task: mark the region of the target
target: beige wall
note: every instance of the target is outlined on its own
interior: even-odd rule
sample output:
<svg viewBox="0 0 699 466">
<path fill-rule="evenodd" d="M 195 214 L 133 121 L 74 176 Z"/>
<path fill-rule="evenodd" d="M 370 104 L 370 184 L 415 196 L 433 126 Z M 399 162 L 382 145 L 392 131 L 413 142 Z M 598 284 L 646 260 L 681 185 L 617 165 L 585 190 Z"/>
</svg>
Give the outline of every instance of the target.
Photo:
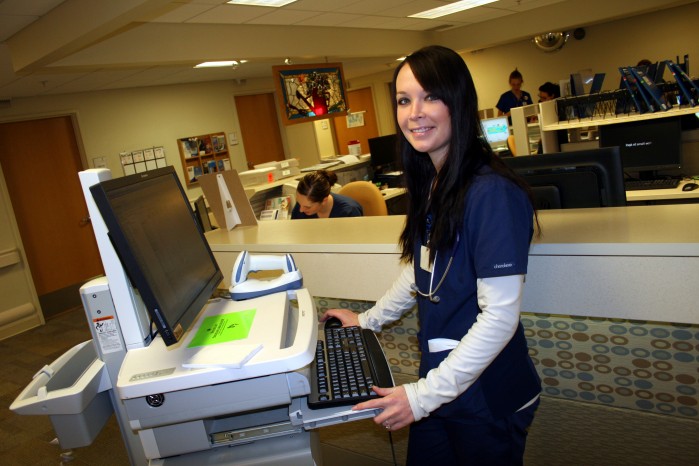
<svg viewBox="0 0 699 466">
<path fill-rule="evenodd" d="M 160 145 L 165 147 L 167 160 L 181 172 L 176 139 L 182 137 L 216 131 L 240 133 L 233 95 L 272 91 L 272 79 L 260 79 L 240 84 L 230 81 L 81 93 L 68 95 L 13 99 L 11 107 L 0 109 L 0 122 L 54 114 L 77 113 L 86 158 L 91 167 L 93 157 L 106 157 L 108 166 L 116 174 L 122 174 L 118 156 L 119 152 Z M 607 72 L 604 89 L 615 88 L 618 84 L 617 66 L 637 63 L 640 58 L 671 59 L 688 54 L 693 61 L 690 70 L 699 70 L 699 43 L 693 30 L 693 22 L 699 15 L 699 1 L 685 6 L 585 28 L 587 36 L 582 42 L 571 38 L 562 50 L 554 53 L 542 53 L 528 40 L 463 55 L 474 77 L 481 108 L 494 106 L 499 95 L 507 89 L 507 76 L 516 65 L 526 78 L 524 88 L 535 96 L 539 84 L 547 80 L 565 79 L 570 73 L 585 69 Z M 281 128 L 286 157 L 299 157 L 305 165 L 313 164 L 326 151 L 325 145 L 319 146 L 316 132 L 312 122 Z M 380 74 L 350 80 L 349 87 L 355 89 L 370 86 L 374 94 L 380 135 L 395 132 L 387 84 L 392 78 L 392 69 Z M 240 144 L 230 147 L 233 166 L 240 171 L 246 168 L 244 141 L 239 136 Z M 190 188 L 189 197 L 198 196 L 198 188 Z"/>
<path fill-rule="evenodd" d="M 699 75 L 699 42 L 696 30 L 696 20 L 699 16 L 699 1 L 688 5 L 584 28 L 587 36 L 582 40 L 576 40 L 571 36 L 565 46 L 557 52 L 546 53 L 537 49 L 531 41 L 527 40 L 463 55 L 473 75 L 479 97 L 480 108 L 494 107 L 501 93 L 509 89 L 508 82 L 509 73 L 516 67 L 522 72 L 524 79 L 523 88 L 535 98 L 539 85 L 547 81 L 557 82 L 562 79 L 568 79 L 570 74 L 585 69 L 606 73 L 603 90 L 617 89 L 619 82 L 618 66 L 634 65 L 641 59 L 646 58 L 652 61 L 671 59 L 689 54 L 691 70 L 695 76 Z"/>
</svg>

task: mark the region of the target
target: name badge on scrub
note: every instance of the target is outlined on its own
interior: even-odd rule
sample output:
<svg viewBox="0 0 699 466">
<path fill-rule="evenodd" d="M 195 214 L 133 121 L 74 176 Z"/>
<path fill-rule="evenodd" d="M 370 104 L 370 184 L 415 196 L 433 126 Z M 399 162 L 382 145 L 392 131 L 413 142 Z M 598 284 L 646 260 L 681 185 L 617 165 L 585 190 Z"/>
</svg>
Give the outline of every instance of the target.
<svg viewBox="0 0 699 466">
<path fill-rule="evenodd" d="M 432 268 L 433 264 L 431 263 L 429 258 L 430 254 L 430 250 L 429 247 L 422 245 L 420 253 L 420 265 L 421 269 L 427 272 L 432 273 Z"/>
</svg>

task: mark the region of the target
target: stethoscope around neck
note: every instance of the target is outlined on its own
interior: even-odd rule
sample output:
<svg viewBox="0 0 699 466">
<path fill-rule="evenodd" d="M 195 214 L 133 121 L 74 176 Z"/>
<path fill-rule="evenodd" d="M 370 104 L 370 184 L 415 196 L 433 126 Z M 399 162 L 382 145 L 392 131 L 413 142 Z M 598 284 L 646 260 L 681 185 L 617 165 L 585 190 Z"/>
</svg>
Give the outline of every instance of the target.
<svg viewBox="0 0 699 466">
<path fill-rule="evenodd" d="M 421 291 L 416 283 L 411 284 L 410 288 L 417 295 L 427 299 L 434 304 L 438 304 L 440 301 L 440 297 L 436 294 L 444 282 L 450 270 L 459 241 L 460 238 L 457 232 L 457 238 L 450 257 L 445 269 L 435 288 L 433 288 L 434 280 L 434 272 L 437 265 L 438 251 L 435 252 L 435 259 L 430 275 L 430 282 L 429 289 L 427 293 Z"/>
</svg>

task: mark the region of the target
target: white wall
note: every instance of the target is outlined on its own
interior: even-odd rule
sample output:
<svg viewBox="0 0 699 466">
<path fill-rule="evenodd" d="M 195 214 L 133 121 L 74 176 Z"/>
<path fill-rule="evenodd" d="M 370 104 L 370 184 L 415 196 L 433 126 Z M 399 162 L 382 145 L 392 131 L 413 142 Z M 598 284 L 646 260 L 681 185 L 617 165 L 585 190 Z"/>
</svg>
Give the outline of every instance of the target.
<svg viewBox="0 0 699 466">
<path fill-rule="evenodd" d="M 318 151 L 319 157 L 332 157 L 338 154 L 338 152 L 335 146 L 335 141 L 332 120 L 330 119 L 324 119 L 322 120 L 315 120 L 313 123 L 314 130 Z"/>
</svg>

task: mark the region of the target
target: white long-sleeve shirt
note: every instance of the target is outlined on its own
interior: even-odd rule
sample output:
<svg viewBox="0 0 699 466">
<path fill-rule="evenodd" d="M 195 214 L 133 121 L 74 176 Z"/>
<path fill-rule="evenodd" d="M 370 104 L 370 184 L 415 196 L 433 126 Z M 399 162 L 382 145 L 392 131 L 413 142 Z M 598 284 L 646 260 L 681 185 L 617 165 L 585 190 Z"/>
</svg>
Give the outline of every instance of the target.
<svg viewBox="0 0 699 466">
<path fill-rule="evenodd" d="M 460 341 L 450 340 L 430 341 L 427 345 L 447 349 L 453 347 L 452 351 L 438 367 L 430 370 L 425 378 L 421 378 L 417 382 L 404 385 L 415 421 L 422 419 L 440 406 L 453 400 L 469 388 L 509 342 L 518 326 L 524 275 L 512 275 L 477 280 L 477 297 L 479 307 L 482 311 L 473 325 Z M 372 308 L 358 315 L 360 326 L 378 332 L 384 325 L 400 318 L 406 310 L 412 308 L 417 300 L 410 286 L 415 283 L 413 265 L 405 266 L 401 274 L 388 291 Z"/>
</svg>

